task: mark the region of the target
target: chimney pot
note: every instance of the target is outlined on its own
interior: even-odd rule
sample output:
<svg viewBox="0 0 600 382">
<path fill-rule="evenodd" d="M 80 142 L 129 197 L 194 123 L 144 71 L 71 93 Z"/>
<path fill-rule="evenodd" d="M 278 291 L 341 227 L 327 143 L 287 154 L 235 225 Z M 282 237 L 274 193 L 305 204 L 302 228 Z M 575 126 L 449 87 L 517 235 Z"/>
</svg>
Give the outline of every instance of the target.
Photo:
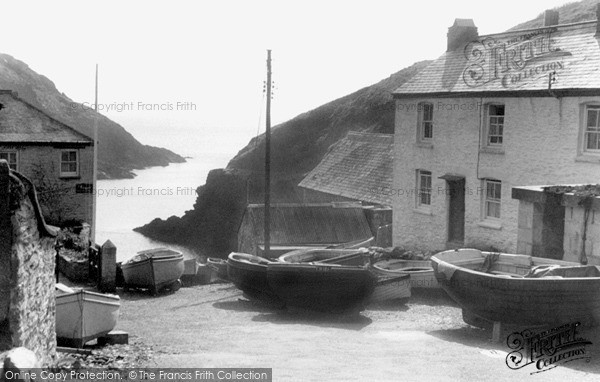
<svg viewBox="0 0 600 382">
<path fill-rule="evenodd" d="M 555 10 L 546 10 L 544 14 L 544 27 L 558 25 L 559 21 L 559 12 Z"/>
<path fill-rule="evenodd" d="M 474 23 L 472 19 L 455 19 L 454 24 L 448 29 L 447 40 L 447 51 L 455 50 L 461 46 L 475 40 L 479 37 L 478 34 L 478 30 Z"/>
</svg>

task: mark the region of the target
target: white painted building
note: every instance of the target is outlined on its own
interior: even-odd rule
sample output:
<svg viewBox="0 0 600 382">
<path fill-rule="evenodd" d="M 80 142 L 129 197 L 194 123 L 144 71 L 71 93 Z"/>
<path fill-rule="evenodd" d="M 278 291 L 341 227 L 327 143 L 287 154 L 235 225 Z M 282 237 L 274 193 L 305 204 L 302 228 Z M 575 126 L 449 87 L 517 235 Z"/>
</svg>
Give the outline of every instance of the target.
<svg viewBox="0 0 600 382">
<path fill-rule="evenodd" d="M 558 13 L 547 10 L 544 27 L 480 36 L 472 20 L 457 20 L 448 33 L 448 51 L 395 92 L 396 110 L 394 158 L 393 245 L 418 249 L 437 250 L 454 247 L 476 247 L 517 253 L 518 201 L 511 198 L 511 187 L 543 184 L 600 183 L 600 27 L 596 21 L 558 26 Z"/>
</svg>

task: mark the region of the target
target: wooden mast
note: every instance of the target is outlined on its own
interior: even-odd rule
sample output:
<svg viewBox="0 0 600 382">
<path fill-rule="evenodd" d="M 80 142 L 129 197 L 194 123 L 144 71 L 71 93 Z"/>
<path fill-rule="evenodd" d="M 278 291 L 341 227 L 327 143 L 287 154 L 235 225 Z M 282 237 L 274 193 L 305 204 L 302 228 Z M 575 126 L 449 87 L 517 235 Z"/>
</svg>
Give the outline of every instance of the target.
<svg viewBox="0 0 600 382">
<path fill-rule="evenodd" d="M 93 179 L 92 188 L 93 192 L 92 205 L 92 217 L 91 240 L 95 244 L 97 205 L 97 173 L 98 151 L 98 82 L 98 64 L 96 64 L 95 71 L 95 97 L 94 108 L 95 112 L 94 116 L 93 131 L 94 136 L 93 138 L 94 142 L 93 155 Z"/>
<path fill-rule="evenodd" d="M 264 214 L 264 256 L 268 258 L 270 253 L 270 148 L 271 122 L 270 118 L 271 96 L 271 50 L 267 50 L 267 73 L 266 96 L 266 122 L 265 145 L 265 185 Z"/>
</svg>

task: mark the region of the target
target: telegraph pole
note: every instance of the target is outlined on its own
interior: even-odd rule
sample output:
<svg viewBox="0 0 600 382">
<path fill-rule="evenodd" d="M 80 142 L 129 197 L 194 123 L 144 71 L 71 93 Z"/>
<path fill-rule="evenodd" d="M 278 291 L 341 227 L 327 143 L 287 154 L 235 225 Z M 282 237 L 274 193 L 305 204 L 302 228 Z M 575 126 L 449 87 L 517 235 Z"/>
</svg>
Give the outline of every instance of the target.
<svg viewBox="0 0 600 382">
<path fill-rule="evenodd" d="M 270 252 L 270 158 L 271 122 L 270 118 L 271 98 L 271 50 L 267 50 L 267 73 L 266 96 L 266 122 L 265 145 L 265 185 L 264 214 L 264 245 L 265 257 L 269 258 Z"/>
</svg>

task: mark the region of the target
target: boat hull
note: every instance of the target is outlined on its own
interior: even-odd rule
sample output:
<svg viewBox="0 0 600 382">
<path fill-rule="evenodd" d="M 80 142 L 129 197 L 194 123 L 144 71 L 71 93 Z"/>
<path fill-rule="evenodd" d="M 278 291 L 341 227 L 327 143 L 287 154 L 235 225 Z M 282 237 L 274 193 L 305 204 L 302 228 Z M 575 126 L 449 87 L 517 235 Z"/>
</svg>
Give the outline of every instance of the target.
<svg viewBox="0 0 600 382">
<path fill-rule="evenodd" d="M 134 287 L 148 289 L 155 292 L 175 284 L 182 277 L 184 270 L 184 265 L 183 256 L 180 252 L 171 250 L 157 249 L 158 250 L 138 252 L 138 256 L 134 257 L 135 261 L 128 261 L 121 266 L 126 287 Z"/>
<path fill-rule="evenodd" d="M 239 289 L 244 292 L 245 296 L 251 299 L 280 305 L 284 304 L 273 291 L 269 285 L 267 277 L 267 265 L 272 261 L 256 256 L 243 253 L 231 253 L 228 257 L 227 263 L 228 277 L 234 284 Z"/>
<path fill-rule="evenodd" d="M 380 274 L 391 276 L 402 274 L 410 274 L 410 280 L 411 288 L 437 289 L 439 287 L 431 262 L 423 260 L 401 260 L 393 259 L 378 262 L 374 264 L 374 271 Z"/>
<path fill-rule="evenodd" d="M 402 275 L 386 276 L 378 276 L 374 291 L 370 298 L 370 301 L 375 302 L 386 302 L 409 299 L 411 296 L 411 285 L 410 280 L 411 276 L 407 274 Z"/>
<path fill-rule="evenodd" d="M 207 265 L 212 271 L 211 278 L 211 282 L 221 281 L 219 280 L 228 281 L 228 267 L 227 260 L 222 259 L 218 258 L 207 258 Z"/>
<path fill-rule="evenodd" d="M 578 322 L 589 325 L 596 325 L 600 323 L 600 277 L 529 278 L 521 277 L 534 265 L 555 264 L 562 267 L 576 267 L 580 264 L 555 260 L 519 255 L 500 254 L 496 274 L 486 273 L 472 269 L 484 263 L 488 253 L 475 250 L 463 249 L 464 250 L 442 252 L 432 258 L 433 268 L 441 286 L 466 312 L 489 321 L 523 325 L 545 325 Z"/>
<path fill-rule="evenodd" d="M 102 336 L 113 330 L 117 323 L 120 306 L 120 296 L 103 294 L 82 290 L 74 292 L 56 295 L 56 333 L 58 338 L 62 340 L 66 340 L 80 347 L 87 342 L 91 340 Z"/>
<path fill-rule="evenodd" d="M 281 300 L 285 301 L 287 306 L 316 311 L 337 313 L 363 310 L 365 301 L 372 295 L 375 288 L 376 279 L 367 268 L 350 266 L 342 266 L 335 264 L 311 264 L 269 263 L 267 271 L 268 284 Z"/>
</svg>

